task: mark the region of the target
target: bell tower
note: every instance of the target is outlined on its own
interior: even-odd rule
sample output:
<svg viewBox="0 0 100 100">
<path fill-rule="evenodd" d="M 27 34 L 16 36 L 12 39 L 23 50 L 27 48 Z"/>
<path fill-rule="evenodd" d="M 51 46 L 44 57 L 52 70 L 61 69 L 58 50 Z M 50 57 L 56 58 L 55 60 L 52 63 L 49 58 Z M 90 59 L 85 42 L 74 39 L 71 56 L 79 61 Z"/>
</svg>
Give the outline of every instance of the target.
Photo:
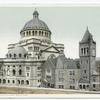
<svg viewBox="0 0 100 100">
<path fill-rule="evenodd" d="M 81 73 L 80 77 L 80 81 L 79 81 L 82 86 L 80 86 L 84 89 L 86 89 L 88 87 L 89 89 L 92 80 L 91 79 L 92 76 L 96 69 L 95 61 L 96 55 L 96 43 L 93 39 L 92 34 L 89 32 L 88 27 L 87 28 L 82 40 L 79 42 L 79 49 L 80 63 Z"/>
</svg>

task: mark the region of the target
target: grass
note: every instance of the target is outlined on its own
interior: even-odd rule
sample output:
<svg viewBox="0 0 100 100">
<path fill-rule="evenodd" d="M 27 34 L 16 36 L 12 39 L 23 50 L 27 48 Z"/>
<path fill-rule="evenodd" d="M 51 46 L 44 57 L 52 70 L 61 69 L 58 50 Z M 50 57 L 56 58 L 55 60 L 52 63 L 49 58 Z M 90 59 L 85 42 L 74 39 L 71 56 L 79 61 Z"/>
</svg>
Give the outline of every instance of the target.
<svg viewBox="0 0 100 100">
<path fill-rule="evenodd" d="M 20 87 L 22 88 L 16 87 L 6 87 L 2 86 L 1 88 L 0 86 L 0 94 L 92 94 L 97 93 L 92 91 L 92 92 L 87 91 L 89 92 L 84 91 L 74 90 L 62 90 L 58 89 L 60 90 L 56 89 L 52 89 L 38 88 L 28 88 Z"/>
<path fill-rule="evenodd" d="M 25 88 L 11 87 L 0 87 L 0 94 L 66 94 L 66 92 L 62 90 L 63 91 L 56 90 L 42 89 L 33 89 Z"/>
</svg>

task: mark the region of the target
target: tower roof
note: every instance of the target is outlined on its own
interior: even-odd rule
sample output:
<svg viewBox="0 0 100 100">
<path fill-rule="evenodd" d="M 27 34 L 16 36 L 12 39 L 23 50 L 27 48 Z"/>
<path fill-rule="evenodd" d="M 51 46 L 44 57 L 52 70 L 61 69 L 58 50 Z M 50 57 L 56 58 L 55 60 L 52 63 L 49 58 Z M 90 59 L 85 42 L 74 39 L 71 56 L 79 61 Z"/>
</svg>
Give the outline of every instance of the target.
<svg viewBox="0 0 100 100">
<path fill-rule="evenodd" d="M 85 43 L 90 41 L 91 39 L 93 41 L 92 35 L 89 31 L 88 26 L 86 30 L 86 31 L 81 41 L 81 43 Z"/>
</svg>

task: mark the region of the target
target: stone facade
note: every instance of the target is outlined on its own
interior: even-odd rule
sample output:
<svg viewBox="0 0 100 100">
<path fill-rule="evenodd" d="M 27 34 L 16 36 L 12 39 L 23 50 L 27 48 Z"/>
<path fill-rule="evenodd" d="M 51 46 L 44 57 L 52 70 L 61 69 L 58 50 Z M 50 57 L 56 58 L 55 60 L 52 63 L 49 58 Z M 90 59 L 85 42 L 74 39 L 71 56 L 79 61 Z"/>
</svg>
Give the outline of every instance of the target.
<svg viewBox="0 0 100 100">
<path fill-rule="evenodd" d="M 80 42 L 79 45 L 79 49 L 80 63 L 80 69 L 81 73 L 79 83 L 80 90 L 81 89 L 94 90 L 98 90 L 98 83 L 99 85 L 98 80 L 98 75 L 96 63 L 96 42 L 94 41 L 92 36 L 88 29 L 88 26 L 87 29 L 83 38 Z"/>
<path fill-rule="evenodd" d="M 24 26 L 20 32 L 21 39 L 18 43 L 10 44 L 8 46 L 8 51 L 5 58 L 0 59 L 0 85 L 3 86 L 13 86 L 34 87 L 43 87 L 50 88 L 69 89 L 96 90 L 100 90 L 100 61 L 96 63 L 96 42 L 94 41 L 92 36 L 88 29 L 88 27 L 83 38 L 79 43 L 79 59 L 70 59 L 65 57 L 64 52 L 64 45 L 62 44 L 57 44 L 52 42 L 51 37 L 52 33 L 48 27 L 45 22 L 39 19 L 39 13 L 35 10 L 33 14 L 33 16 L 32 20 L 28 21 Z"/>
<path fill-rule="evenodd" d="M 76 61 L 77 60 L 69 59 L 68 59 L 64 56 L 66 55 L 59 55 L 58 57 L 54 57 L 52 54 L 52 56 L 48 58 L 48 60 L 42 65 L 43 67 L 42 74 L 43 72 L 42 81 L 43 79 L 42 85 L 43 83 L 43 87 L 49 87 L 53 88 L 52 87 L 60 89 L 78 89 L 79 74 L 80 70 Z M 79 61 L 78 62 L 79 64 Z"/>
<path fill-rule="evenodd" d="M 51 34 L 52 34 L 47 25 L 43 21 L 39 19 L 39 13 L 35 10 L 33 14 L 33 19 L 27 22 L 22 29 L 20 33 L 21 37 L 21 39 L 18 43 L 10 44 L 8 46 L 8 53 L 6 54 L 6 58 L 0 59 L 0 83 L 1 85 L 5 85 L 10 86 L 10 85 L 15 86 L 22 86 L 37 87 L 41 87 L 42 67 L 41 65 L 45 62 L 50 55 L 54 54 L 55 56 L 56 57 L 63 53 L 64 53 L 64 45 L 62 44 L 57 44 L 52 42 L 51 39 Z"/>
</svg>

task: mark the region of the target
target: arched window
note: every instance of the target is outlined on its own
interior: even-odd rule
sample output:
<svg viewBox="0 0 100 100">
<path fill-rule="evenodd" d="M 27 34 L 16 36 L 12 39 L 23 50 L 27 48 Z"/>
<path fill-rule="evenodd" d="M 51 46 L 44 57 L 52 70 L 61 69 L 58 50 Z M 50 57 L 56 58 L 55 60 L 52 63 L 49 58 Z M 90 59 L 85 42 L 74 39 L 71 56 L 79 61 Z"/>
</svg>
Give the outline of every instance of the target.
<svg viewBox="0 0 100 100">
<path fill-rule="evenodd" d="M 47 58 L 50 59 L 55 59 L 57 57 L 53 54 L 52 54 Z"/>
<path fill-rule="evenodd" d="M 21 80 L 21 84 L 23 85 L 24 84 L 24 80 Z"/>
<path fill-rule="evenodd" d="M 19 75 L 22 75 L 22 70 L 20 68 L 19 73 Z"/>
<path fill-rule="evenodd" d="M 40 59 L 40 55 L 38 55 L 38 59 Z"/>
<path fill-rule="evenodd" d="M 7 80 L 3 79 L 3 83 L 6 83 L 6 81 Z"/>
<path fill-rule="evenodd" d="M 8 59 L 8 54 L 6 56 Z"/>
<path fill-rule="evenodd" d="M 70 89 L 72 89 L 72 86 L 70 86 Z"/>
<path fill-rule="evenodd" d="M 10 65 L 7 66 L 10 67 Z"/>
<path fill-rule="evenodd" d="M 89 85 L 87 85 L 87 88 L 89 88 Z"/>
<path fill-rule="evenodd" d="M 84 90 L 86 88 L 84 84 L 83 87 Z"/>
<path fill-rule="evenodd" d="M 23 32 L 23 37 L 25 37 L 25 32 Z"/>
<path fill-rule="evenodd" d="M 10 83 L 10 80 L 8 80 L 8 83 Z"/>
<path fill-rule="evenodd" d="M 24 54 L 24 58 L 26 58 L 26 54 Z"/>
<path fill-rule="evenodd" d="M 14 54 L 14 58 L 16 58 L 16 54 Z"/>
<path fill-rule="evenodd" d="M 82 85 L 80 85 L 80 89 L 82 89 Z"/>
<path fill-rule="evenodd" d="M 37 31 L 35 31 L 35 36 L 37 36 Z"/>
<path fill-rule="evenodd" d="M 34 31 L 32 31 L 32 35 L 34 36 Z"/>
<path fill-rule="evenodd" d="M 47 36 L 48 38 L 48 34 L 47 32 Z"/>
<path fill-rule="evenodd" d="M 28 37 L 28 30 L 26 33 Z"/>
<path fill-rule="evenodd" d="M 73 86 L 73 89 L 75 89 L 75 86 Z"/>
<path fill-rule="evenodd" d="M 20 84 L 20 80 L 18 80 L 18 84 Z"/>
<path fill-rule="evenodd" d="M 50 33 L 48 33 L 48 37 L 50 38 Z"/>
<path fill-rule="evenodd" d="M 73 79 L 73 83 L 75 83 L 75 79 Z"/>
<path fill-rule="evenodd" d="M 93 84 L 93 88 L 97 87 L 96 86 L 96 84 Z"/>
<path fill-rule="evenodd" d="M 41 36 L 41 31 L 39 31 L 39 36 Z"/>
<path fill-rule="evenodd" d="M 16 75 L 16 71 L 14 69 L 12 71 L 14 77 Z"/>
<path fill-rule="evenodd" d="M 88 46 L 87 49 L 87 55 L 89 51 L 89 50 Z"/>
<path fill-rule="evenodd" d="M 48 37 L 48 33 L 46 32 L 45 31 L 45 36 Z"/>
<path fill-rule="evenodd" d="M 86 73 L 86 70 L 84 70 L 84 73 Z"/>
<path fill-rule="evenodd" d="M 31 31 L 29 31 L 29 36 L 31 36 Z"/>
<path fill-rule="evenodd" d="M 22 55 L 20 53 L 19 55 L 20 59 Z"/>
<path fill-rule="evenodd" d="M 43 35 L 43 30 L 42 32 L 42 37 Z"/>
<path fill-rule="evenodd" d="M 47 33 L 45 31 L 45 37 Z"/>
<path fill-rule="evenodd" d="M 83 54 L 83 48 L 81 48 L 81 54 Z"/>
<path fill-rule="evenodd" d="M 26 85 L 29 85 L 29 81 L 27 79 L 26 81 Z"/>
<path fill-rule="evenodd" d="M 12 83 L 15 83 L 15 80 L 13 80 Z"/>
<path fill-rule="evenodd" d="M 10 53 L 9 55 L 10 59 L 12 56 Z"/>
<path fill-rule="evenodd" d="M 86 48 L 84 48 L 84 54 L 86 54 Z"/>
<path fill-rule="evenodd" d="M 0 82 L 1 84 L 1 80 L 0 78 Z"/>
</svg>

